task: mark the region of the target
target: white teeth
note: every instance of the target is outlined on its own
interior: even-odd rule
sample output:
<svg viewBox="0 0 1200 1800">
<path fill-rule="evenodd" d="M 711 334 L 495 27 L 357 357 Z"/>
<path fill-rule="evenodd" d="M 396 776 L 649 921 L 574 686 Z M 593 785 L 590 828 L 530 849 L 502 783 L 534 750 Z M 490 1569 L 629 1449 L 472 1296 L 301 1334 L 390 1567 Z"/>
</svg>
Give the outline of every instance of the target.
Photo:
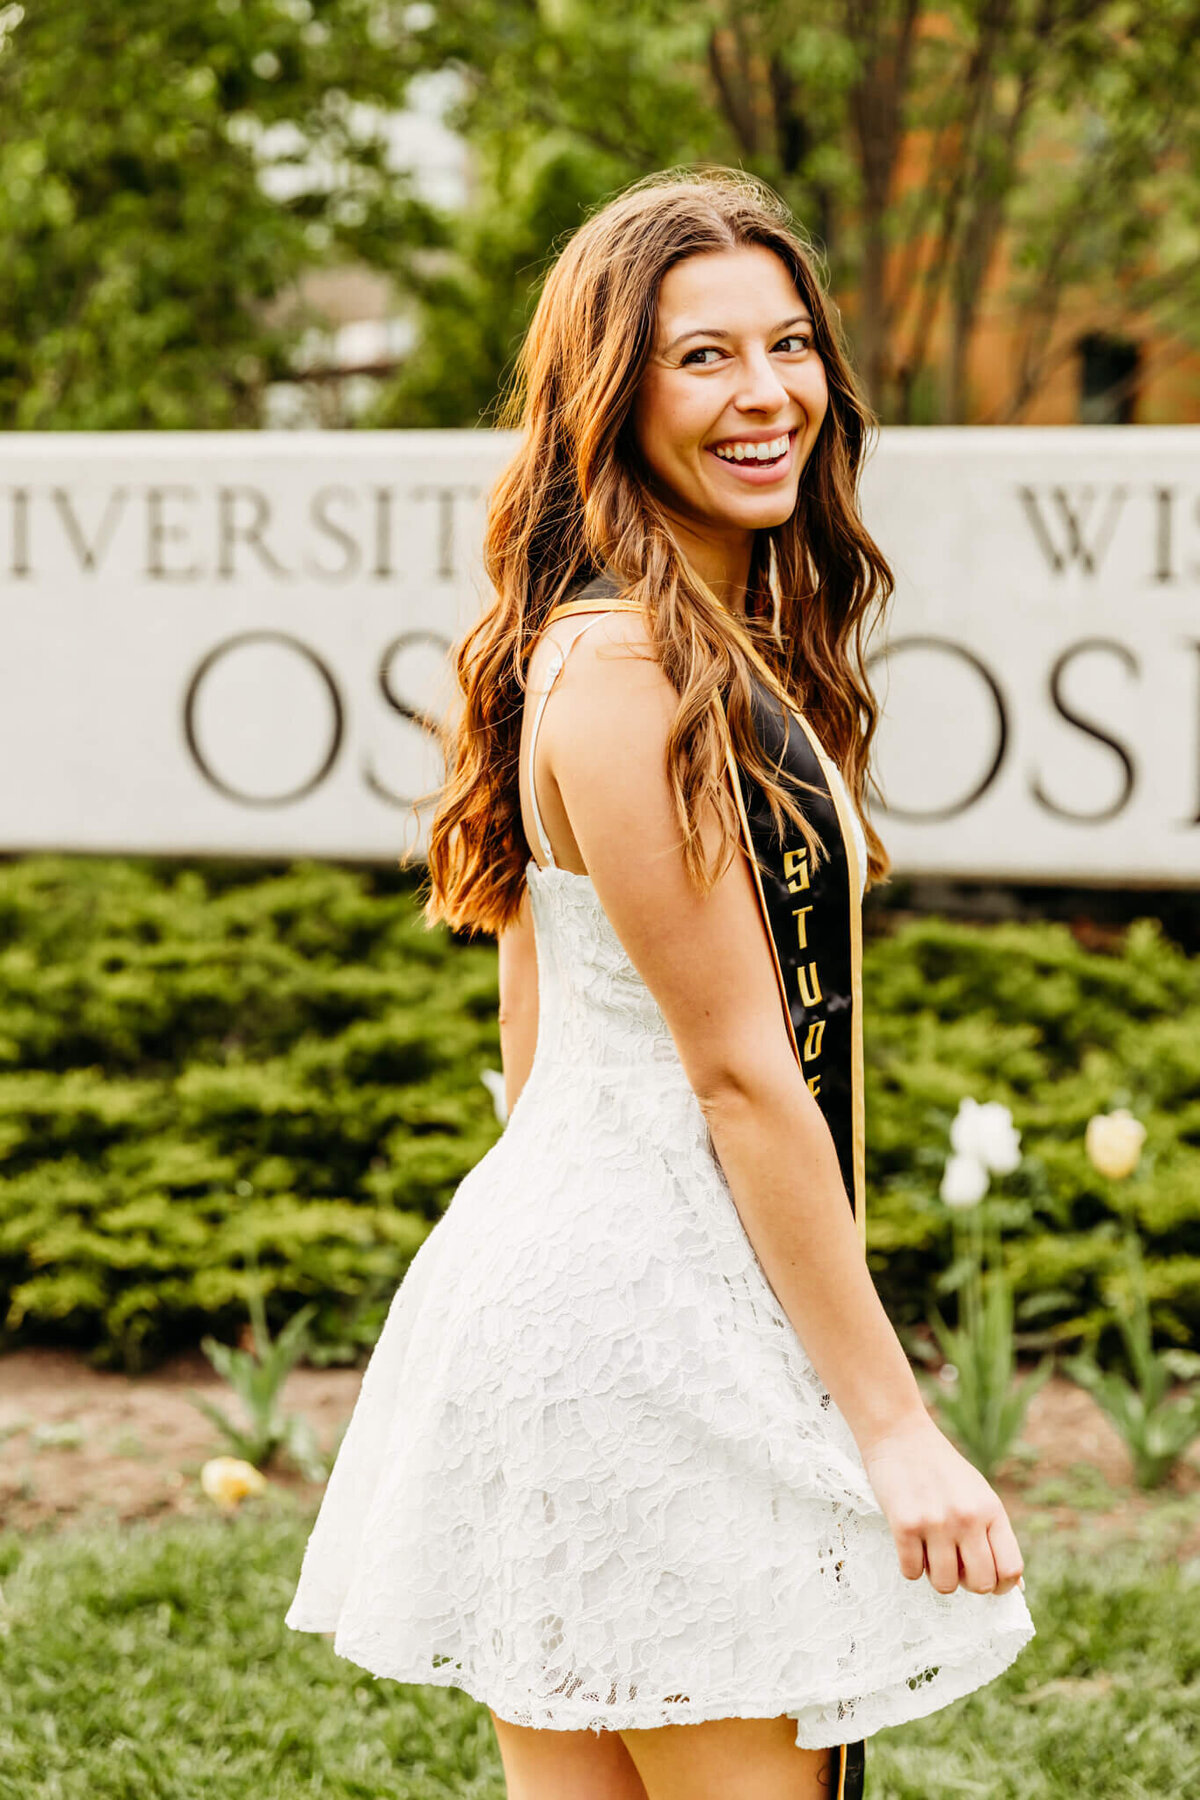
<svg viewBox="0 0 1200 1800">
<path fill-rule="evenodd" d="M 778 438 L 767 442 L 754 443 L 740 442 L 716 447 L 715 454 L 725 460 L 741 462 L 746 460 L 763 462 L 773 460 L 785 454 L 788 448 L 789 440 L 788 434 L 784 434 Z"/>
</svg>

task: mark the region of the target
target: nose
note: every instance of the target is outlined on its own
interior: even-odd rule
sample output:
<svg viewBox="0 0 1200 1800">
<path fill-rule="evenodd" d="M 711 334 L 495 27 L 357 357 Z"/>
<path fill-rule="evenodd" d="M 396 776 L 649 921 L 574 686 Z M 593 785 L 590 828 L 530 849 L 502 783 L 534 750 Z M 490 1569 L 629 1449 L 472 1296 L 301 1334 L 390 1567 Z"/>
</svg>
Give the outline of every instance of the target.
<svg viewBox="0 0 1200 1800">
<path fill-rule="evenodd" d="M 735 404 L 740 410 L 757 412 L 774 413 L 787 404 L 789 396 L 766 350 L 760 346 L 748 348 L 741 363 L 740 376 Z"/>
</svg>

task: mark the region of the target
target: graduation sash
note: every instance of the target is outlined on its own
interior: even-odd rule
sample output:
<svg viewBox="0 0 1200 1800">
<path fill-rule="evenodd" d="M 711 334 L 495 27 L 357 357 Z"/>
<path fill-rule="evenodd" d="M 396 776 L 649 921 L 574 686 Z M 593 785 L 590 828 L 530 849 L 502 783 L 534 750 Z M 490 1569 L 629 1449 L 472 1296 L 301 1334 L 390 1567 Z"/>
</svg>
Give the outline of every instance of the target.
<svg viewBox="0 0 1200 1800">
<path fill-rule="evenodd" d="M 846 1193 L 865 1250 L 865 1151 L 861 972 L 862 950 L 860 868 L 846 795 L 832 763 L 802 712 L 788 697 L 753 645 L 747 646 L 752 664 L 752 711 L 756 733 L 780 784 L 816 830 L 824 851 L 816 869 L 801 835 L 787 818 L 781 840 L 761 785 L 738 764 L 722 698 L 714 698 L 724 741 L 726 766 L 775 970 L 787 1031 L 799 1068 L 830 1129 Z M 644 611 L 639 603 L 620 599 L 620 581 L 604 572 L 546 615 L 545 624 L 564 616 L 602 610 Z M 863 1800 L 866 1744 L 859 1740 L 830 1748 L 831 1800 Z"/>
<path fill-rule="evenodd" d="M 781 783 L 816 831 L 824 852 L 816 868 L 800 832 L 786 818 L 781 841 L 762 786 L 737 763 L 723 707 L 719 707 L 724 733 L 727 765 L 774 963 L 791 1045 L 807 1085 L 820 1107 L 834 1141 L 845 1190 L 865 1248 L 865 1162 L 861 974 L 861 911 L 859 859 L 843 786 L 807 720 L 755 654 L 761 672 L 752 677 L 752 709 L 756 734 Z"/>
</svg>

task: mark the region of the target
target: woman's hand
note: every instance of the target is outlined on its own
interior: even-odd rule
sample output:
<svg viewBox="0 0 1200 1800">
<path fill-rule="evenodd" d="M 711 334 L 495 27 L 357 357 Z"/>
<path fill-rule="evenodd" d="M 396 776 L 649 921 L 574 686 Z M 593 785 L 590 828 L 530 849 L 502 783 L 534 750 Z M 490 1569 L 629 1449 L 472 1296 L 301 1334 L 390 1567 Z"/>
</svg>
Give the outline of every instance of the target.
<svg viewBox="0 0 1200 1800">
<path fill-rule="evenodd" d="M 960 1454 L 927 1416 L 874 1439 L 862 1452 L 866 1472 L 895 1540 L 903 1575 L 914 1581 L 927 1571 L 933 1587 L 940 1593 L 952 1593 L 959 1585 L 978 1594 L 1006 1594 L 1021 1581 L 1024 1562 L 1004 1505 L 984 1477 Z"/>
</svg>

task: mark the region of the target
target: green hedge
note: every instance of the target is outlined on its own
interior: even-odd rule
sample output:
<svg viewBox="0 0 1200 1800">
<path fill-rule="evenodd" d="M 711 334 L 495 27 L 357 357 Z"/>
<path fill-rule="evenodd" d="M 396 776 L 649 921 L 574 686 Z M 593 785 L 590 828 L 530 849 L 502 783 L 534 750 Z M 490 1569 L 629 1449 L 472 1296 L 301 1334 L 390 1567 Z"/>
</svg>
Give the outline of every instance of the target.
<svg viewBox="0 0 1200 1800">
<path fill-rule="evenodd" d="M 1112 1348 L 1112 1307 L 1121 1287 L 1118 1245 L 1131 1223 L 1145 1240 L 1155 1323 L 1164 1336 L 1184 1343 L 1200 1324 L 1200 958 L 1189 958 L 1148 919 L 1137 920 L 1106 953 L 1084 950 L 1064 924 L 970 926 L 927 919 L 908 922 L 870 945 L 865 961 L 870 1260 L 895 1319 L 914 1322 L 927 1316 L 933 1279 L 950 1257 L 946 1214 L 935 1198 L 951 1119 L 963 1095 L 1007 1103 L 1022 1134 L 1023 1165 L 995 1187 L 1018 1298 L 1018 1321 L 1027 1348 L 1098 1336 L 1103 1353 Z M 1140 1170 L 1124 1184 L 1105 1183 L 1091 1168 L 1082 1148 L 1087 1119 L 1121 1104 L 1130 1107 L 1149 1128 Z"/>
<path fill-rule="evenodd" d="M 276 1321 L 308 1298 L 321 1304 L 315 1327 L 329 1355 L 347 1355 L 374 1339 L 394 1285 L 461 1178 L 496 1138 L 494 1107 L 477 1071 L 499 1059 L 494 948 L 423 928 L 408 879 L 303 863 L 279 871 L 32 856 L 0 866 L 0 1344 L 46 1340 L 91 1349 L 99 1360 L 138 1368 L 209 1330 L 231 1337 L 246 1316 L 246 1292 L 261 1279 Z"/>
<path fill-rule="evenodd" d="M 410 876 L 301 862 L 285 867 L 29 857 L 0 865 L 0 1348 L 33 1341 L 74 1344 L 106 1362 L 137 1369 L 210 1330 L 231 1338 L 244 1321 L 250 1284 L 263 1283 L 274 1321 L 313 1298 L 321 1355 L 352 1358 L 371 1343 L 409 1258 L 498 1129 L 480 1069 L 499 1065 L 494 946 L 423 928 Z M 965 927 L 929 919 L 901 924 L 867 945 L 868 1207 L 872 1264 L 894 1319 L 911 1325 L 925 1318 L 948 1252 L 945 1213 L 935 1199 L 950 1118 L 964 1093 L 1009 1103 L 1030 1154 L 1002 1191 L 1023 1331 L 1030 1346 L 1100 1329 L 1109 1316 L 1119 1217 L 1082 1153 L 1083 1128 L 1091 1112 L 1130 1103 L 1151 1128 L 1143 1172 L 1120 1192 L 1145 1236 L 1158 1326 L 1182 1338 L 1200 1319 L 1200 968 L 1142 920 L 1107 954 L 1084 952 L 1063 926 Z"/>
</svg>

